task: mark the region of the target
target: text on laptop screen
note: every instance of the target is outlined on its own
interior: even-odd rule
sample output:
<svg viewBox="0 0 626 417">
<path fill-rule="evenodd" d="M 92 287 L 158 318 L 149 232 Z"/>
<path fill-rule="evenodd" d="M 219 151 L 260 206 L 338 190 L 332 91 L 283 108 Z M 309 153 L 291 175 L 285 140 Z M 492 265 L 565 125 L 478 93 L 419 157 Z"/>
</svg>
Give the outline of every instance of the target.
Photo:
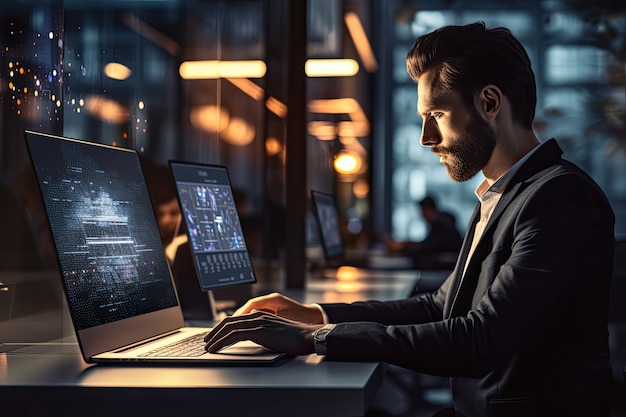
<svg viewBox="0 0 626 417">
<path fill-rule="evenodd" d="M 138 156 L 134 151 L 66 139 L 27 134 L 27 140 L 48 217 L 62 272 L 69 306 L 73 313 L 74 325 L 79 330 L 175 306 L 177 301 Z"/>
<path fill-rule="evenodd" d="M 212 288 L 241 283 L 254 283 L 256 280 L 242 230 L 227 170 L 222 166 L 177 162 L 171 161 L 170 165 L 176 186 L 182 213 L 186 226 L 196 269 L 201 287 L 207 290 Z"/>
</svg>

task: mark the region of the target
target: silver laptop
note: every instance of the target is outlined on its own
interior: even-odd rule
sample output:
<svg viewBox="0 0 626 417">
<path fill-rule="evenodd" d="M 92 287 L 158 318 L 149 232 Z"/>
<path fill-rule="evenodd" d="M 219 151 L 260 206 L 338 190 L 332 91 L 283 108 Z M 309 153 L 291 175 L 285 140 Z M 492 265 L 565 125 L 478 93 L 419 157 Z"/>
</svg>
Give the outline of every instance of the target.
<svg viewBox="0 0 626 417">
<path fill-rule="evenodd" d="M 237 343 L 217 354 L 204 353 L 203 337 L 210 328 L 186 327 L 174 284 L 161 242 L 158 228 L 137 153 L 133 150 L 96 144 L 29 131 L 25 131 L 25 136 L 43 200 L 57 254 L 68 306 L 82 354 L 86 362 L 140 362 L 220 364 L 243 363 L 270 364 L 282 356 L 249 341 Z"/>
</svg>

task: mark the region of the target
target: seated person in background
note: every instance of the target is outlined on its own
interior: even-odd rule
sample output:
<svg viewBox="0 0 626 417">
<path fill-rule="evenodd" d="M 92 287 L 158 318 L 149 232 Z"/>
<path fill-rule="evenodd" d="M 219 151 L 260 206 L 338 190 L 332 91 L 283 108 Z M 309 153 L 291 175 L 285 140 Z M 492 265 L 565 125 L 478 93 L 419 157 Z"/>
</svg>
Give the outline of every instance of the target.
<svg viewBox="0 0 626 417">
<path fill-rule="evenodd" d="M 155 203 L 155 211 L 163 245 L 168 259 L 173 263 L 176 252 L 179 246 L 187 241 L 187 235 L 184 233 L 181 234 L 182 228 L 182 219 L 178 201 L 176 197 Z"/>
<path fill-rule="evenodd" d="M 454 216 L 450 213 L 438 210 L 436 203 L 433 197 L 427 196 L 419 202 L 421 209 L 422 215 L 429 225 L 429 231 L 425 239 L 420 242 L 407 242 L 387 241 L 387 248 L 390 253 L 398 253 L 413 259 L 414 267 L 418 269 L 442 268 L 451 269 L 454 267 L 463 239 L 457 229 Z"/>
<path fill-rule="evenodd" d="M 206 349 L 212 353 L 240 340 L 250 340 L 280 352 L 325 355 L 327 360 L 387 362 L 423 373 L 450 377 L 453 407 L 441 411 L 437 416 L 474 417 L 608 417 L 612 375 L 609 361 L 608 322 L 609 291 L 613 265 L 615 216 L 604 193 L 587 173 L 561 157 L 563 152 L 554 138 L 540 143 L 532 128 L 536 103 L 536 84 L 529 57 L 520 42 L 505 28 L 488 29 L 480 22 L 464 26 L 447 26 L 419 37 L 407 57 L 407 70 L 418 86 L 417 110 L 423 121 L 420 143 L 436 154 L 454 181 L 467 181 L 481 171 L 485 178 L 476 190 L 480 202 L 472 216 L 456 268 L 436 291 L 400 300 L 320 304 L 301 304 L 276 293 L 251 300 L 205 335 Z"/>
</svg>

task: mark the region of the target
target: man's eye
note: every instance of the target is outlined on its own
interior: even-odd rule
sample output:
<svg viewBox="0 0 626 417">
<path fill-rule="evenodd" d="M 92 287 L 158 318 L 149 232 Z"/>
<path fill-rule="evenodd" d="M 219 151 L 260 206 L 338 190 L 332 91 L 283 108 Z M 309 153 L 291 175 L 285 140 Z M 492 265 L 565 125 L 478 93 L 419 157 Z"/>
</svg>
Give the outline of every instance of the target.
<svg viewBox="0 0 626 417">
<path fill-rule="evenodd" d="M 431 113 L 431 117 L 435 119 L 436 120 L 442 117 L 443 115 L 443 113 L 439 112 L 433 112 L 435 113 Z"/>
</svg>

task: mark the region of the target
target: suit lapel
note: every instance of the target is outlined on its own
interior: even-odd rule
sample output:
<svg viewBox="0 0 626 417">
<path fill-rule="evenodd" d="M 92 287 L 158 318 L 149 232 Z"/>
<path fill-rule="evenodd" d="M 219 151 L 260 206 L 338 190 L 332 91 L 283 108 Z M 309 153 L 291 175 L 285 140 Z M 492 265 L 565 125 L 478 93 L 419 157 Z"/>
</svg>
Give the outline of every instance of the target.
<svg viewBox="0 0 626 417">
<path fill-rule="evenodd" d="M 524 181 L 528 180 L 539 171 L 554 163 L 561 155 L 562 151 L 555 140 L 551 139 L 545 143 L 524 163 L 513 177 L 495 208 L 485 228 L 466 269 L 469 275 L 474 270 L 476 262 L 481 263 L 485 257 L 478 255 L 485 252 L 485 237 L 493 233 L 492 229 L 504 211 L 518 194 Z M 444 307 L 444 318 L 450 318 L 456 306 L 467 293 L 472 298 L 477 278 L 477 274 L 463 280 L 463 272 L 468 261 L 468 257 L 473 238 L 475 227 L 480 218 L 480 204 L 478 204 L 473 214 L 467 230 L 456 267 L 454 280 L 448 293 Z"/>
<path fill-rule="evenodd" d="M 468 226 L 454 272 L 454 277 L 451 285 L 450 290 L 447 294 L 444 306 L 444 318 L 448 318 L 457 295 L 463 276 L 464 267 L 467 261 L 470 249 L 472 244 L 475 227 L 480 218 L 480 204 L 478 204 L 475 209 Z"/>
</svg>

